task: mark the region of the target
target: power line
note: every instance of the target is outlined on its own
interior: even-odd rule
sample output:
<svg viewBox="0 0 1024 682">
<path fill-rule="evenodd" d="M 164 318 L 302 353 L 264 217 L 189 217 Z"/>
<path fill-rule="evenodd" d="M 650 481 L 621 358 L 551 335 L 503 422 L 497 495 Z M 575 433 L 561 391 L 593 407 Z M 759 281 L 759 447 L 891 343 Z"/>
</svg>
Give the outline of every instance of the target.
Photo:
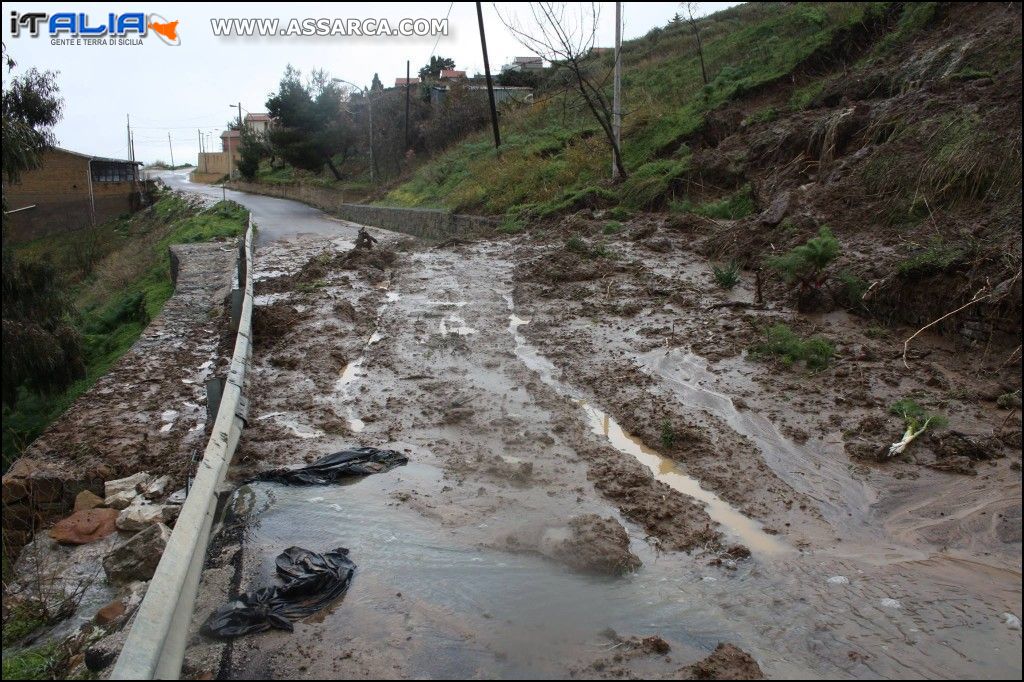
<svg viewBox="0 0 1024 682">
<path fill-rule="evenodd" d="M 433 57 L 435 53 L 440 40 L 443 34 L 439 32 L 431 53 L 430 58 L 428 58 L 428 64 Z M 448 10 L 445 17 L 446 23 L 455 2 L 450 2 Z"/>
</svg>

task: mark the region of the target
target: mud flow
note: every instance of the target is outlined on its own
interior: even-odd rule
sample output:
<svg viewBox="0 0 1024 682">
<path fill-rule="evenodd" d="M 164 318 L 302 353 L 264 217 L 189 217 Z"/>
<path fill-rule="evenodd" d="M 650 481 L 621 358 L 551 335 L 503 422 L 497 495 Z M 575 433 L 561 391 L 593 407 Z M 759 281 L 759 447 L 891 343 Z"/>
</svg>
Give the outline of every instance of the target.
<svg viewBox="0 0 1024 682">
<path fill-rule="evenodd" d="M 196 613 L 203 618 L 228 594 L 249 591 L 272 578 L 275 558 L 285 547 L 348 548 L 358 568 L 345 598 L 295 625 L 295 633 L 267 632 L 222 646 L 204 642 L 192 648 L 197 660 L 216 661 L 225 677 L 558 677 L 595 675 L 669 677 L 728 641 L 749 653 L 769 676 L 946 677 L 1019 671 L 1019 635 L 1005 618 L 1020 610 L 1019 572 L 955 559 L 878 533 L 875 487 L 836 457 L 836 447 L 794 442 L 767 412 L 748 408 L 759 388 L 747 374 L 720 372 L 691 350 L 643 343 L 631 333 L 612 333 L 531 295 L 515 281 L 518 252 L 501 242 L 399 251 L 386 267 L 344 261 L 347 243 L 308 236 L 264 247 L 259 262 L 258 307 L 287 309 L 287 328 L 261 348 L 254 363 L 253 418 L 240 447 L 233 476 L 239 483 L 266 469 L 306 465 L 327 453 L 360 445 L 396 450 L 410 459 L 406 466 L 338 485 L 295 488 L 266 482 L 242 484 L 231 498 L 212 561 Z M 691 434 L 678 425 L 674 438 L 709 437 L 732 477 L 702 461 L 667 454 L 633 406 L 647 411 L 655 398 L 704 426 Z M 670 652 L 626 643 L 660 636 Z M 381 232 L 381 248 L 394 249 L 396 238 Z M 602 351 L 581 345 L 600 338 Z"/>
</svg>

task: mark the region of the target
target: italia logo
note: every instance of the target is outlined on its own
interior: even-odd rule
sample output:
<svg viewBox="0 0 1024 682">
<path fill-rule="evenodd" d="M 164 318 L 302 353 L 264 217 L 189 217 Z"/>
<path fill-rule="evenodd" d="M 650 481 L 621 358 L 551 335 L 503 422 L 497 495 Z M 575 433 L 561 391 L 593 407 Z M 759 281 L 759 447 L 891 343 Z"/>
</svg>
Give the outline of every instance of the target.
<svg viewBox="0 0 1024 682">
<path fill-rule="evenodd" d="M 138 40 L 152 33 L 167 45 L 178 46 L 181 42 L 178 32 L 178 21 L 169 21 L 160 15 L 137 12 L 119 14 L 111 13 L 98 20 L 83 12 L 63 12 L 51 14 L 37 12 L 20 14 L 12 11 L 10 15 L 10 33 L 13 38 L 20 37 L 23 31 L 33 38 L 43 33 L 53 40 L 60 39 L 87 39 L 91 42 L 106 39 L 118 39 L 119 44 L 133 37 Z"/>
</svg>

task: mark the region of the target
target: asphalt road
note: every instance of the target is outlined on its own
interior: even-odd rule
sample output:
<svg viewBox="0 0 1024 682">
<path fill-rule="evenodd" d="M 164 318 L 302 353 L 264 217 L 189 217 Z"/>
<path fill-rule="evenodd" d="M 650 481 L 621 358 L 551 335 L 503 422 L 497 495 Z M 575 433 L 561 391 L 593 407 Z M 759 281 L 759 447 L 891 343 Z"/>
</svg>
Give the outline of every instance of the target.
<svg viewBox="0 0 1024 682">
<path fill-rule="evenodd" d="M 211 185 L 189 182 L 187 170 L 162 172 L 156 175 L 170 188 L 203 195 L 218 200 L 224 198 L 235 201 L 249 209 L 259 229 L 257 240 L 257 246 L 303 234 L 355 238 L 359 225 L 332 217 L 320 210 L 295 201 L 245 193 Z"/>
</svg>

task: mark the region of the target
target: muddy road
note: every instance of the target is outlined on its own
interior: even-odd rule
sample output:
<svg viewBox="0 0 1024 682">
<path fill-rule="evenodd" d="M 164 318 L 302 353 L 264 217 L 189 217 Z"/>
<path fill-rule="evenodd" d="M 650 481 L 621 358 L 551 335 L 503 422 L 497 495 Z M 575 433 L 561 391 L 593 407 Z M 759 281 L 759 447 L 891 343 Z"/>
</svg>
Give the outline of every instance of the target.
<svg viewBox="0 0 1024 682">
<path fill-rule="evenodd" d="M 851 457 L 844 446 L 872 406 L 848 400 L 854 389 L 889 398 L 892 357 L 839 378 L 778 374 L 729 349 L 744 343 L 751 283 L 726 296 L 705 293 L 709 267 L 687 251 L 666 253 L 623 239 L 614 265 L 565 262 L 560 242 L 517 237 L 436 248 L 381 230 L 375 251 L 350 255 L 356 227 L 287 201 L 237 194 L 260 226 L 250 417 L 233 466 L 234 492 L 210 552 L 193 626 L 231 596 L 273 583 L 274 557 L 292 544 L 318 551 L 347 546 L 358 569 L 346 597 L 288 632 L 273 631 L 224 643 L 193 637 L 184 672 L 232 678 L 415 677 L 677 677 L 724 641 L 751 653 L 768 677 L 1020 677 L 1021 614 L 1019 450 L 969 478 L 908 463 L 869 467 Z M 409 456 L 410 464 L 345 485 L 301 488 L 245 481 L 263 469 L 304 464 L 355 444 L 395 449 Z M 989 418 L 965 412 L 950 421 L 990 429 Z M 898 430 L 875 433 L 881 445 L 898 437 Z M 659 296 L 670 279 L 677 295 Z"/>
</svg>

